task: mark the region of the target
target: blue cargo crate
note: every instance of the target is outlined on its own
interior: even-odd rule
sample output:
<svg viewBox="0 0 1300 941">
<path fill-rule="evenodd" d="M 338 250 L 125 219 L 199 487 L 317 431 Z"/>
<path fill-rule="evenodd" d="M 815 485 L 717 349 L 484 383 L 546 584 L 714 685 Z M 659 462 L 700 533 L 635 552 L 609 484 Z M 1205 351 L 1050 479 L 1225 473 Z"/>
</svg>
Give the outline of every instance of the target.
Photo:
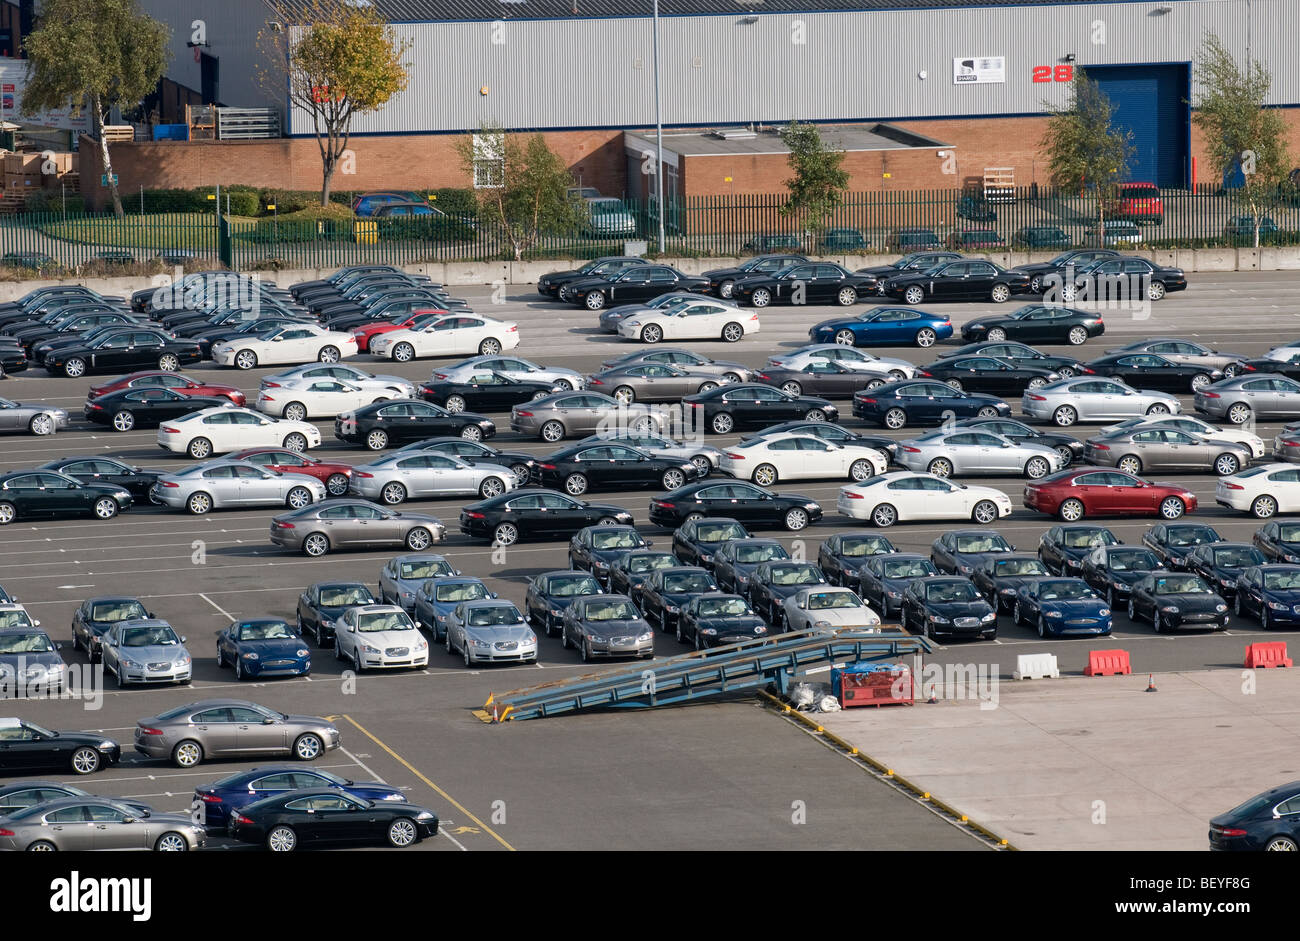
<svg viewBox="0 0 1300 941">
<path fill-rule="evenodd" d="M 171 124 L 167 125 L 155 125 L 153 128 L 153 141 L 159 141 L 165 140 L 186 141 L 189 139 L 189 128 L 187 124 Z"/>
</svg>

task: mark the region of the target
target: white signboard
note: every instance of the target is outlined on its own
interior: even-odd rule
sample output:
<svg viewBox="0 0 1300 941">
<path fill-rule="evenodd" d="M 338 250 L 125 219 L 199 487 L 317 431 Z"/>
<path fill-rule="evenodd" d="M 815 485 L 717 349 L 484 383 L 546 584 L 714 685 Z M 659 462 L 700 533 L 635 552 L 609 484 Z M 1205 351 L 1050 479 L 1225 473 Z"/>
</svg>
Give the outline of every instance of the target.
<svg viewBox="0 0 1300 941">
<path fill-rule="evenodd" d="M 88 133 L 91 126 L 89 110 L 68 107 L 52 111 L 38 112 L 29 116 L 22 113 L 22 92 L 26 81 L 27 65 L 26 60 L 0 60 L 0 119 L 27 127 L 49 127 Z"/>
<path fill-rule="evenodd" d="M 1005 83 L 1005 57 L 973 57 L 953 58 L 953 84 L 970 84 Z"/>
</svg>

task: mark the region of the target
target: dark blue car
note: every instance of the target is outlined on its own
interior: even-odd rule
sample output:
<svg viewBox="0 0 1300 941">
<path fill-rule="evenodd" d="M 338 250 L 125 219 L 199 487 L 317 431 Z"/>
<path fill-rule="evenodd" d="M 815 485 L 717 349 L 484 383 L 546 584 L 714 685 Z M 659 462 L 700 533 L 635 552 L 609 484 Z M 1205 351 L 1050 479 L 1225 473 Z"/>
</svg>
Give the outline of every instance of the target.
<svg viewBox="0 0 1300 941">
<path fill-rule="evenodd" d="M 1210 849 L 1216 851 L 1297 851 L 1300 847 L 1300 781 L 1294 781 L 1257 795 L 1230 811 L 1211 820 L 1209 834 Z"/>
<path fill-rule="evenodd" d="M 1244 570 L 1237 576 L 1234 602 L 1236 613 L 1240 616 L 1251 616 L 1260 620 L 1262 628 L 1269 629 L 1276 625 L 1292 625 L 1300 623 L 1300 565 L 1282 564 L 1255 565 Z"/>
<path fill-rule="evenodd" d="M 848 346 L 906 345 L 927 348 L 953 335 L 954 328 L 948 315 L 935 314 L 913 308 L 876 307 L 854 316 L 835 318 L 819 322 L 809 329 L 809 338 L 812 343 L 836 343 Z"/>
<path fill-rule="evenodd" d="M 381 782 L 353 781 L 320 769 L 305 769 L 296 765 L 269 765 L 237 772 L 208 785 L 196 787 L 194 794 L 195 807 L 203 806 L 203 825 L 210 831 L 225 831 L 231 812 L 262 799 L 301 788 L 328 788 L 337 789 L 362 800 L 387 801 L 405 801 L 404 795 L 396 788 Z"/>
<path fill-rule="evenodd" d="M 1017 591 L 1013 614 L 1014 623 L 1036 627 L 1040 637 L 1072 635 L 1110 635 L 1112 627 L 1112 612 L 1107 602 L 1096 593 L 1082 578 L 1046 578 L 1025 583 Z"/>
<path fill-rule="evenodd" d="M 956 390 L 941 381 L 923 380 L 899 380 L 869 391 L 865 390 L 856 393 L 853 400 L 853 414 L 864 421 L 896 430 L 909 425 L 939 425 L 952 420 L 977 416 L 989 418 L 1010 416 L 1011 408 L 1006 402 L 993 396 Z"/>
<path fill-rule="evenodd" d="M 497 594 L 493 592 L 477 577 L 457 575 L 431 578 L 426 580 L 416 592 L 413 615 L 418 627 L 430 632 L 436 641 L 445 638 L 447 626 L 447 615 L 458 605 L 470 601 L 496 598 Z"/>
<path fill-rule="evenodd" d="M 232 665 L 237 680 L 275 676 L 305 676 L 311 673 L 310 647 L 284 620 L 276 618 L 253 618 L 234 622 L 218 635 L 216 655 L 218 668 Z"/>
</svg>

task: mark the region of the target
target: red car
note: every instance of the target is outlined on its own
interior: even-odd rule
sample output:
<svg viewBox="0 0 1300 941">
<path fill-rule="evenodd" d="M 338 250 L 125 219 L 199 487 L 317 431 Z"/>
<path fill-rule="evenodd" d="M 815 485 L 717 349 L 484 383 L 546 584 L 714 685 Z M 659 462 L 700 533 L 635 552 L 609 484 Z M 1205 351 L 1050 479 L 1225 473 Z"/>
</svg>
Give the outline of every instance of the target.
<svg viewBox="0 0 1300 941">
<path fill-rule="evenodd" d="M 1069 521 L 1076 521 L 1086 516 L 1158 516 L 1171 521 L 1197 509 L 1197 496 L 1182 486 L 1150 482 L 1130 474 L 1110 468 L 1083 467 L 1066 470 L 1026 485 L 1023 500 L 1025 507 Z"/>
<path fill-rule="evenodd" d="M 121 389 L 167 388 L 187 396 L 201 396 L 224 397 L 237 406 L 245 406 L 247 402 L 245 393 L 236 387 L 219 383 L 201 382 L 181 374 L 157 370 L 144 370 L 125 375 L 99 386 L 89 388 L 87 395 L 87 401 Z"/>
<path fill-rule="evenodd" d="M 401 329 L 420 329 L 447 313 L 445 310 L 429 310 L 427 311 L 417 311 L 409 315 L 400 315 L 390 320 L 383 320 L 351 328 L 350 332 L 356 338 L 359 352 L 367 352 L 370 340 L 377 335 Z"/>
<path fill-rule="evenodd" d="M 330 497 L 338 497 L 346 495 L 353 473 L 353 468 L 348 464 L 324 462 L 284 448 L 252 448 L 226 456 L 232 460 L 245 460 L 270 470 L 286 473 L 298 473 L 314 477 L 324 483 Z"/>
<path fill-rule="evenodd" d="M 1139 222 L 1151 222 L 1158 225 L 1163 222 L 1163 203 L 1159 189 L 1151 182 L 1135 182 L 1119 184 L 1116 204 L 1111 208 L 1114 218 Z"/>
</svg>

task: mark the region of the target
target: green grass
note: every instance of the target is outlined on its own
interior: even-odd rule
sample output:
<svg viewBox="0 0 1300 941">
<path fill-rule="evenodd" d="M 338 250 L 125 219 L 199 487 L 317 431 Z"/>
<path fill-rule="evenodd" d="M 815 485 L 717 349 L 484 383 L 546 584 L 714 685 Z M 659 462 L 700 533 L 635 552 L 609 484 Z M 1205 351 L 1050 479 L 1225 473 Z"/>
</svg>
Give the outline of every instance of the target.
<svg viewBox="0 0 1300 941">
<path fill-rule="evenodd" d="M 69 242 L 117 248 L 171 248 L 216 251 L 217 231 L 214 215 L 203 213 L 168 213 L 143 217 L 130 215 L 120 219 L 110 216 L 75 219 L 56 219 L 37 225 L 38 230 L 47 236 Z M 246 217 L 232 217 L 232 221 L 256 221 Z"/>
</svg>

